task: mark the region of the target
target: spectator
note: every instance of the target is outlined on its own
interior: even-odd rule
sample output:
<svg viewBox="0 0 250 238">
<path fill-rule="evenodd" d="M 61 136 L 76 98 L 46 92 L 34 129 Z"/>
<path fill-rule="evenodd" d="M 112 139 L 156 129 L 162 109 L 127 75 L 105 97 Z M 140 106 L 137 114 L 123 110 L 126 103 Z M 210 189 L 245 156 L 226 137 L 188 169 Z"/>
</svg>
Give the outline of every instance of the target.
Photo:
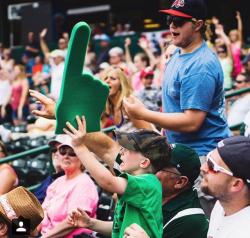
<svg viewBox="0 0 250 238">
<path fill-rule="evenodd" d="M 109 62 L 111 66 L 115 66 L 120 67 L 124 69 L 126 69 L 126 66 L 124 62 L 124 52 L 122 48 L 118 47 L 114 47 L 109 50 Z"/>
<path fill-rule="evenodd" d="M 160 89 L 152 85 L 153 84 L 154 72 L 150 67 L 148 67 L 141 71 L 140 77 L 143 85 L 143 89 L 142 89 L 137 93 L 135 94 L 141 101 L 145 106 L 147 108 L 150 110 L 155 111 L 160 111 L 161 107 L 161 97 L 162 97 Z"/>
<path fill-rule="evenodd" d="M 32 69 L 34 65 L 34 59 L 29 57 L 28 55 L 24 53 L 22 56 L 21 61 L 22 59 L 22 64 L 25 65 L 25 71 L 27 79 L 29 84 L 29 88 L 33 88 L 34 84 L 32 77 Z"/>
<path fill-rule="evenodd" d="M 98 40 L 100 47 L 100 51 L 98 55 L 97 56 L 96 63 L 98 67 L 101 63 L 106 62 L 110 61 L 109 60 L 109 53 L 111 40 L 109 36 L 105 34 L 103 34 L 99 37 L 96 37 L 96 39 L 94 35 L 94 39 Z"/>
<path fill-rule="evenodd" d="M 140 130 L 130 133 L 117 133 L 117 137 L 118 143 L 122 146 L 120 153 L 122 162 L 120 166 L 122 173 L 119 177 L 114 176 L 102 165 L 97 161 L 82 142 L 86 134 L 86 123 L 84 117 L 81 122 L 80 117 L 77 117 L 78 125 L 78 130 L 73 127 L 70 123 L 66 123 L 69 130 L 64 130 L 67 134 L 71 135 L 74 147 L 82 162 L 99 185 L 106 190 L 113 193 L 117 193 L 119 196 L 116 208 L 113 222 L 105 222 L 92 219 L 88 225 L 91 225 L 92 229 L 105 235 L 110 236 L 112 231 L 112 237 L 123 237 L 125 228 L 132 223 L 137 223 L 143 227 L 151 238 L 160 238 L 162 234 L 161 199 L 161 191 L 159 182 L 154 174 L 162 168 L 167 165 L 170 153 L 169 147 L 164 137 L 155 132 L 147 130 Z M 71 225 L 86 225 L 85 220 L 87 214 L 80 211 L 80 213 L 76 211 L 71 216 Z M 89 154 L 85 157 L 82 156 L 83 152 Z M 84 220 L 81 219 L 83 215 Z"/>
<path fill-rule="evenodd" d="M 6 48 L 3 50 L 3 54 L 1 58 L 0 56 L 0 67 L 1 69 L 6 71 L 10 73 L 13 71 L 14 66 L 15 62 L 14 59 L 11 58 L 11 49 Z"/>
<path fill-rule="evenodd" d="M 189 147 L 179 144 L 172 144 L 171 160 L 170 161 L 171 165 L 163 169 L 157 173 L 157 176 L 161 182 L 163 193 L 163 205 L 162 209 L 163 213 L 163 238 L 184 238 L 188 237 L 197 238 L 207 238 L 208 222 L 200 205 L 197 193 L 192 187 L 196 178 L 200 175 L 200 162 L 197 153 Z M 125 231 L 126 237 L 141 238 L 148 238 L 148 237 L 144 230 L 136 224 L 131 224 Z"/>
<path fill-rule="evenodd" d="M 42 220 L 44 215 L 43 210 L 41 206 L 33 194 L 23 187 L 18 187 L 0 197 L 0 234 L 2 238 L 13 237 L 12 227 L 11 223 L 13 219 L 20 217 L 30 220 L 30 235 L 35 237 L 36 233 L 36 229 Z"/>
<path fill-rule="evenodd" d="M 53 174 L 48 176 L 35 191 L 34 194 L 37 198 L 41 204 L 42 204 L 46 196 L 47 189 L 49 185 L 55 181 L 55 180 L 65 174 L 64 173 L 64 172 L 61 165 L 62 161 L 62 157 L 58 151 L 60 146 L 64 141 L 65 137 L 64 135 L 57 135 L 55 139 L 49 141 L 49 143 L 48 143 L 51 149 L 52 154 L 51 156 L 53 167 L 55 171 Z"/>
<path fill-rule="evenodd" d="M 233 103 L 229 108 L 227 118 L 229 126 L 233 126 L 242 123 L 246 115 L 250 109 L 250 93 L 248 92 L 243 95 L 242 95 L 236 100 Z M 244 73 L 240 73 L 236 78 L 235 85 L 236 85 L 236 89 L 241 89 L 245 88 L 250 87 L 250 75 L 248 75 Z"/>
<path fill-rule="evenodd" d="M 0 70 L 0 110 L 0 124 L 4 123 L 5 122 L 12 122 L 11 110 L 10 105 L 11 91 L 10 74 L 7 72 L 3 70 Z"/>
<path fill-rule="evenodd" d="M 12 167 L 7 163 L 3 163 L 5 164 L 0 164 L 0 179 L 1 183 L 0 190 L 0 195 L 4 194 L 10 191 L 15 188 L 18 184 L 18 178 L 16 173 Z M 1 158 L 7 157 L 7 151 L 3 143 L 3 142 L 0 141 L 0 160 L 1 162 Z"/>
<path fill-rule="evenodd" d="M 163 113 L 151 111 L 145 108 L 143 104 L 133 96 L 123 101 L 125 110 L 130 118 L 147 121 L 166 129 L 165 132 L 167 139 L 170 143 L 181 143 L 187 145 L 196 150 L 200 157 L 202 164 L 205 155 L 215 147 L 218 141 L 229 136 L 229 130 L 224 113 L 224 108 L 223 73 L 217 57 L 208 47 L 206 43 L 203 39 L 204 25 L 206 17 L 206 6 L 204 0 L 186 0 L 185 4 L 179 5 L 179 1 L 176 0 L 168 10 L 161 10 L 168 15 L 168 22 L 173 39 L 172 43 L 179 47 L 168 62 L 164 73 L 163 92 Z M 204 209 L 209 216 L 210 205 L 214 203 L 202 197 L 201 200 L 205 199 L 202 204 Z M 206 205 L 208 209 L 204 208 Z"/>
<path fill-rule="evenodd" d="M 237 11 L 236 14 L 237 25 L 237 29 L 231 30 L 229 33 L 229 38 L 231 42 L 232 46 L 232 50 L 233 60 L 234 64 L 233 77 L 235 77 L 240 73 L 242 69 L 241 58 L 241 50 L 243 43 L 243 28 L 241 16 L 239 11 Z"/>
<path fill-rule="evenodd" d="M 27 39 L 27 44 L 26 44 L 24 53 L 28 55 L 31 58 L 33 58 L 38 55 L 39 51 L 39 43 L 36 41 L 34 32 L 28 32 Z"/>
<path fill-rule="evenodd" d="M 52 51 L 49 56 L 49 60 L 51 68 L 51 78 L 50 91 L 50 95 L 53 99 L 57 100 L 59 98 L 62 81 L 64 68 L 65 63 L 64 59 L 65 56 L 63 51 L 61 50 L 55 49 L 57 50 Z"/>
<path fill-rule="evenodd" d="M 49 64 L 45 63 L 43 63 L 41 56 L 36 56 L 35 59 L 35 63 L 33 67 L 32 68 L 32 77 L 34 84 L 34 88 L 44 94 L 49 94 L 49 90 L 48 86 L 50 78 L 50 68 Z"/>
<path fill-rule="evenodd" d="M 69 36 L 67 32 L 65 32 L 63 33 L 61 38 L 59 38 L 58 43 L 58 49 L 62 50 L 63 51 L 65 56 L 67 55 L 68 46 Z M 45 28 L 40 32 L 40 46 L 43 52 L 49 53 L 50 51 L 45 41 L 45 38 L 47 34 L 48 30 L 49 29 Z"/>
<path fill-rule="evenodd" d="M 131 30 L 131 24 L 129 23 L 125 23 L 124 26 L 124 35 L 128 36 L 129 35 L 134 35 L 135 33 L 135 31 Z"/>
<path fill-rule="evenodd" d="M 209 224 L 208 237 L 219 238 L 248 238 L 250 231 L 249 223 L 250 213 L 250 175 L 249 171 L 250 161 L 250 138 L 242 136 L 237 136 L 225 139 L 218 143 L 217 148 L 210 152 L 207 156 L 207 162 L 202 165 L 201 170 L 204 175 L 201 186 L 203 191 L 215 197 L 217 201 L 212 211 Z"/>
<path fill-rule="evenodd" d="M 218 36 L 222 39 L 223 43 L 223 45 L 216 47 L 216 52 L 217 54 L 222 67 L 224 78 L 224 88 L 225 90 L 229 90 L 232 89 L 233 83 L 232 77 L 233 65 L 233 60 L 232 51 L 231 47 L 232 47 L 229 39 L 224 32 L 222 25 L 217 25 L 217 27 L 215 31 Z"/>
<path fill-rule="evenodd" d="M 132 84 L 133 90 L 137 91 L 143 88 L 140 77 L 141 71 L 150 64 L 148 56 L 145 53 L 141 52 L 137 53 L 134 57 L 132 61 L 132 59 L 129 48 L 131 44 L 132 43 L 130 38 L 126 38 L 125 41 L 124 45 L 125 51 L 126 64 L 127 64 L 129 72 L 131 73 Z"/>
<path fill-rule="evenodd" d="M 59 236 L 67 238 L 72 238 L 76 235 L 84 232 L 88 234 L 92 231 L 85 229 L 77 229 L 67 226 L 66 219 L 69 212 L 73 209 L 79 207 L 88 213 L 91 217 L 95 217 L 96 213 L 98 198 L 97 190 L 95 184 L 87 174 L 82 172 L 86 170 L 72 148 L 71 138 L 65 134 L 63 142 L 59 147 L 59 151 L 61 158 L 61 166 L 65 173 L 65 175 L 58 178 L 48 187 L 45 199 L 42 205 L 45 212 L 45 217 L 41 224 L 41 229 L 42 237 L 52 237 Z"/>
<path fill-rule="evenodd" d="M 113 35 L 116 37 L 119 36 L 124 36 L 125 35 L 124 28 L 122 23 L 117 23 L 115 27 L 115 31 Z"/>
<path fill-rule="evenodd" d="M 27 78 L 26 79 L 25 69 L 23 65 L 16 65 L 14 69 L 14 78 L 12 82 L 11 104 L 12 112 L 12 117 L 14 125 L 19 125 L 23 123 L 26 119 L 29 113 L 28 102 L 28 94 L 29 86 Z"/>
<path fill-rule="evenodd" d="M 170 162 L 170 166 L 164 168 L 156 174 L 161 182 L 163 191 L 163 205 L 162 209 L 163 213 L 163 237 L 180 238 L 192 237 L 193 238 L 207 238 L 208 222 L 204 212 L 201 207 L 196 190 L 193 189 L 194 183 L 200 173 L 200 162 L 198 154 L 194 150 L 187 146 L 180 144 L 172 144 L 172 150 Z"/>
<path fill-rule="evenodd" d="M 122 101 L 124 97 L 127 97 L 132 94 L 132 89 L 129 80 L 124 72 L 121 68 L 117 67 L 109 67 L 103 74 L 103 79 L 109 86 L 110 90 L 108 99 L 106 105 L 105 116 L 113 119 L 114 123 L 119 131 L 124 131 L 128 132 L 133 130 L 136 128 L 152 128 L 152 125 L 148 123 L 143 121 L 133 120 L 129 120 L 127 116 L 124 112 Z"/>
</svg>

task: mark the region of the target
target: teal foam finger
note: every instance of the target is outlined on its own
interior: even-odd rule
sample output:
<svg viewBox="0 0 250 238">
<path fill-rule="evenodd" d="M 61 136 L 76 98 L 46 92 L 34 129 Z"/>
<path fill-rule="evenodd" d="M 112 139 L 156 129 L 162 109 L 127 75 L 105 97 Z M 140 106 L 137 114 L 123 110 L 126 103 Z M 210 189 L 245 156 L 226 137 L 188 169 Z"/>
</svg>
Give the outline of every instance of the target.
<svg viewBox="0 0 250 238">
<path fill-rule="evenodd" d="M 109 92 L 109 88 L 108 85 L 99 79 L 95 78 L 92 74 L 83 71 L 84 62 L 90 35 L 90 28 L 86 22 L 78 22 L 73 28 L 69 42 L 68 51 L 66 58 L 62 84 L 59 98 L 56 105 L 56 131 L 55 129 L 56 134 L 64 133 L 62 129 L 66 127 L 66 122 L 69 121 L 77 129 L 76 115 L 80 116 L 84 115 L 87 123 L 87 132 L 94 132 L 100 130 L 100 121 L 101 115 L 104 109 Z"/>
</svg>

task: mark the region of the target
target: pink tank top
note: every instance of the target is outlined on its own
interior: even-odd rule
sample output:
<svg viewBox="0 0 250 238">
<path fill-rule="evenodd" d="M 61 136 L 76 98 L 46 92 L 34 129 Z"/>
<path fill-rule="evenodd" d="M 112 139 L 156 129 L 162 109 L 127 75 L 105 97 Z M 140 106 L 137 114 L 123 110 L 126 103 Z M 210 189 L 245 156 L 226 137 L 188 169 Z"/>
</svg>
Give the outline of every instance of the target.
<svg viewBox="0 0 250 238">
<path fill-rule="evenodd" d="M 239 48 L 236 44 L 232 44 L 232 52 L 234 65 L 233 70 L 233 74 L 232 72 L 233 77 L 236 77 L 242 70 L 242 66 L 240 58 L 241 56 L 241 48 Z"/>
<path fill-rule="evenodd" d="M 17 110 L 21 99 L 22 91 L 22 86 L 21 84 L 19 85 L 13 85 L 12 88 L 11 104 L 11 106 L 13 110 Z"/>
</svg>

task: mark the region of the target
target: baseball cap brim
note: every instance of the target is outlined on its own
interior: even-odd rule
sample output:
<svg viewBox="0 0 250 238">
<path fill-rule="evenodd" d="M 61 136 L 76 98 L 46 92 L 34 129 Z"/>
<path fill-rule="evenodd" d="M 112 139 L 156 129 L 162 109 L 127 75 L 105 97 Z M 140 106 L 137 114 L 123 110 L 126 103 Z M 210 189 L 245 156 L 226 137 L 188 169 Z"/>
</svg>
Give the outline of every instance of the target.
<svg viewBox="0 0 250 238">
<path fill-rule="evenodd" d="M 53 139 L 48 142 L 49 146 L 52 146 L 56 144 L 54 143 L 60 143 L 60 147 L 64 145 L 66 145 L 72 147 L 72 141 L 70 136 L 63 134 L 59 134 L 61 135 L 58 135 Z"/>
<path fill-rule="evenodd" d="M 160 12 L 164 13 L 169 15 L 182 17 L 185 18 L 193 18 L 192 16 L 181 12 L 176 10 L 170 9 L 166 9 L 168 10 L 160 10 Z"/>
<path fill-rule="evenodd" d="M 128 137 L 128 133 L 124 132 L 115 131 L 115 133 L 117 140 L 119 144 L 120 145 L 124 148 L 131 151 L 137 151 L 135 147 L 133 146 L 137 143 L 129 136 Z M 129 135 L 131 135 L 130 133 Z"/>
</svg>

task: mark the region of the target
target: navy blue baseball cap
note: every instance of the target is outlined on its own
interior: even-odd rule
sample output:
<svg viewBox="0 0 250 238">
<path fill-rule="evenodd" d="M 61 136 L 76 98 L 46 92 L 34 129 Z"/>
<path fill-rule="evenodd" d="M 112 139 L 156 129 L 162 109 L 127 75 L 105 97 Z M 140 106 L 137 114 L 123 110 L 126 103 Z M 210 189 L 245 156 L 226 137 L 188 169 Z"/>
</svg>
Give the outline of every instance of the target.
<svg viewBox="0 0 250 238">
<path fill-rule="evenodd" d="M 169 15 L 182 17 L 185 18 L 194 18 L 198 20 L 205 20 L 207 16 L 207 9 L 206 4 L 204 0 L 174 0 L 174 2 L 172 4 L 170 9 L 160 10 L 160 12 L 165 13 Z"/>
<path fill-rule="evenodd" d="M 244 179 L 249 185 L 250 183 L 250 174 L 249 170 L 250 166 L 250 139 L 249 137 L 239 136 L 234 136 L 225 139 L 219 142 L 217 148 L 218 152 L 220 156 L 224 162 L 232 172 L 233 176 Z"/>
</svg>

